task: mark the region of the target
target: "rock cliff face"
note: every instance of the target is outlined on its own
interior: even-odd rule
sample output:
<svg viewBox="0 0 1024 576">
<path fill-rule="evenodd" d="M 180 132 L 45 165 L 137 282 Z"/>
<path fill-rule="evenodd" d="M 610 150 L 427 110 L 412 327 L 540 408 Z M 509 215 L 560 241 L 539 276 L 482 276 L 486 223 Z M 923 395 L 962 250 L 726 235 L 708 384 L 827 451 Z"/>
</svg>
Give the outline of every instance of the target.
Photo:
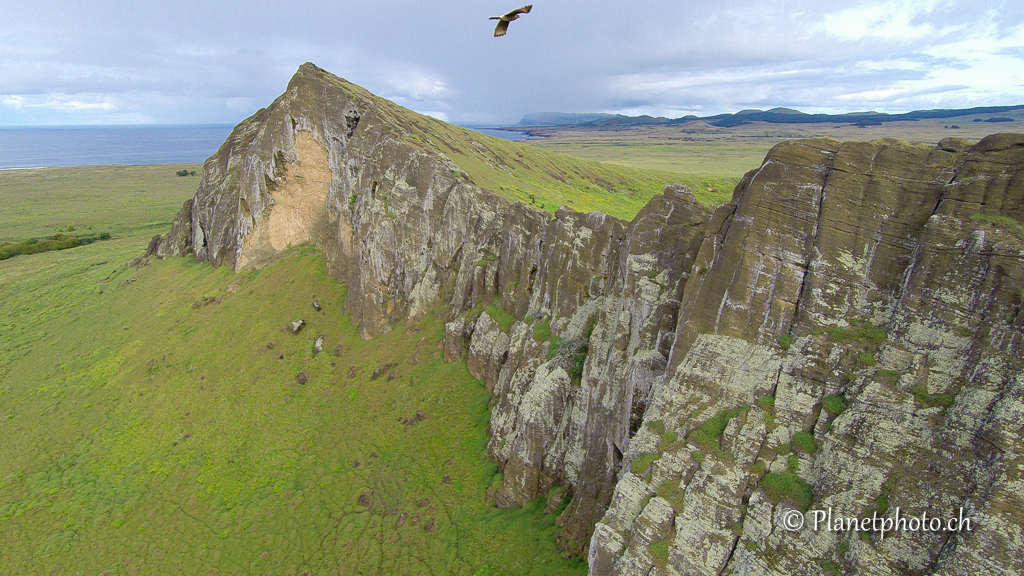
<svg viewBox="0 0 1024 576">
<path fill-rule="evenodd" d="M 185 255 L 238 270 L 266 264 L 289 245 L 312 241 L 326 253 L 330 271 L 350 287 L 346 307 L 367 338 L 440 307 L 448 317 L 445 359 L 465 362 L 494 392 L 488 449 L 505 474 L 494 501 L 505 508 L 545 496 L 558 516 L 560 546 L 569 554 L 587 554 L 592 574 L 915 574 L 1020 573 L 1024 568 L 1024 379 L 1021 360 L 1024 349 L 1024 135 L 995 135 L 972 146 L 950 139 L 930 148 L 893 141 L 866 143 L 808 140 L 779 145 L 737 187 L 732 201 L 709 213 L 682 187 L 668 187 L 628 223 L 599 213 L 546 213 L 504 200 L 474 185 L 443 150 L 466 142 L 438 141 L 430 122 L 307 64 L 300 68 L 282 97 L 240 125 L 207 165 L 196 197 L 185 204 L 170 233 L 150 247 L 158 256 Z M 911 516 L 970 517 L 969 532 L 838 532 L 809 526 L 787 532 L 784 518 L 791 509 L 829 510 L 836 516 Z"/>
<path fill-rule="evenodd" d="M 809 141 L 778 146 L 737 188 L 733 202 L 719 207 L 712 218 L 683 295 L 668 375 L 658 382 L 642 428 L 630 441 L 610 508 L 596 528 L 590 551 L 591 570 L 595 574 L 846 573 L 893 574 L 1020 573 L 1024 540 L 1021 480 L 1022 352 L 1024 248 L 1018 223 L 1024 208 L 1024 135 L 999 135 L 971 147 L 949 140 L 932 149 L 882 141 L 869 144 Z M 958 534 L 911 531 L 886 534 L 784 529 L 782 518 L 793 506 L 832 511 L 836 517 L 909 514 L 957 518 L 961 509 L 973 520 L 973 531 Z"/>
</svg>

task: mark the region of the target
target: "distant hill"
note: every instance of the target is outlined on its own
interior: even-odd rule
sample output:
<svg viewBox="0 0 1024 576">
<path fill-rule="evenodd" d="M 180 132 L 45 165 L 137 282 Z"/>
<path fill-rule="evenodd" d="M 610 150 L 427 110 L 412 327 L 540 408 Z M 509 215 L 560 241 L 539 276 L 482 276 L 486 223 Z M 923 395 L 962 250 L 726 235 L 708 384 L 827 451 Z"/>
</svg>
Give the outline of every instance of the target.
<svg viewBox="0 0 1024 576">
<path fill-rule="evenodd" d="M 550 112 L 529 113 L 520 120 L 519 125 L 524 126 L 552 126 L 580 124 L 619 117 L 619 115 L 600 113 L 572 113 Z"/>
<path fill-rule="evenodd" d="M 781 124 L 832 123 L 866 126 L 898 121 L 915 121 L 925 119 L 957 118 L 982 114 L 1004 114 L 1016 112 L 1024 113 L 1024 104 L 1014 106 L 980 107 L 965 109 L 946 109 L 922 110 L 899 114 L 890 114 L 870 111 L 841 114 L 809 114 L 794 109 L 778 107 L 764 111 L 757 109 L 746 109 L 732 114 L 728 113 L 705 117 L 689 116 L 674 119 L 661 117 L 594 114 L 542 113 L 525 115 L 520 125 L 546 126 L 565 125 L 604 126 L 610 127 L 633 126 L 675 125 L 700 120 L 717 127 L 731 127 L 760 121 Z M 1006 122 L 1014 119 L 1005 118 L 975 119 L 977 121 Z"/>
</svg>

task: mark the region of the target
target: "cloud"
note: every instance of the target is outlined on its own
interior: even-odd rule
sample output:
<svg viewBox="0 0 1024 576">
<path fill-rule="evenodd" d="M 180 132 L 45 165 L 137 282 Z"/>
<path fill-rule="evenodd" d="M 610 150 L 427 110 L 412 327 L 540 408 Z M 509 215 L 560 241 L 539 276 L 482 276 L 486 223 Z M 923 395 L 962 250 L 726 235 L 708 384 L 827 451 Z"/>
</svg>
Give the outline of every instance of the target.
<svg viewBox="0 0 1024 576">
<path fill-rule="evenodd" d="M 536 5 L 530 14 L 515 22 L 506 37 L 493 39 L 493 17 L 509 7 L 494 0 L 454 0 L 445 6 L 402 0 L 384 3 L 362 0 L 273 2 L 269 0 L 171 0 L 161 3 L 100 0 L 19 2 L 0 0 L 5 19 L 0 35 L 0 95 L 0 122 L 122 122 L 129 118 L 165 123 L 238 121 L 276 98 L 301 62 L 311 61 L 405 107 L 461 122 L 510 123 L 533 111 L 644 111 L 657 114 L 714 113 L 764 106 L 788 106 L 815 111 L 874 109 L 895 112 L 921 107 L 1024 103 L 1024 5 L 1007 0 L 983 3 L 967 0 L 812 1 L 722 0 L 711 5 L 693 0 L 647 0 L 640 4 L 594 0 L 585 5 L 563 2 Z"/>
<path fill-rule="evenodd" d="M 49 100 L 37 106 L 58 111 L 72 113 L 86 111 L 112 111 L 117 109 L 111 102 L 86 102 L 78 99 L 70 98 L 55 98 L 51 97 Z"/>
<path fill-rule="evenodd" d="M 445 112 L 424 110 L 419 112 L 422 114 L 433 117 L 439 120 L 447 122 L 449 121 L 449 117 Z"/>
<path fill-rule="evenodd" d="M 86 101 L 80 98 L 61 94 L 53 94 L 40 97 L 28 98 L 22 95 L 10 95 L 1 100 L 4 105 L 20 110 L 39 108 L 68 113 L 106 111 L 113 111 L 118 108 L 111 102 L 104 100 L 104 96 L 94 95 L 92 101 Z M 78 95 L 87 97 L 89 95 Z"/>
<path fill-rule="evenodd" d="M 24 108 L 25 104 L 25 98 L 20 95 L 9 95 L 1 101 L 3 105 L 11 107 L 16 109 L 20 109 Z"/>
<path fill-rule="evenodd" d="M 390 62 L 381 62 L 376 67 L 379 71 L 376 75 L 375 82 L 385 88 L 384 95 L 396 101 L 409 102 L 443 102 L 452 96 L 452 90 L 441 76 L 431 70 L 405 64 Z"/>
<path fill-rule="evenodd" d="M 824 28 L 827 33 L 846 40 L 858 40 L 871 37 L 887 39 L 913 40 L 936 34 L 936 28 L 932 23 L 924 20 L 935 8 L 937 0 L 904 0 L 892 2 L 885 2 L 850 8 L 825 15 L 823 21 Z"/>
</svg>

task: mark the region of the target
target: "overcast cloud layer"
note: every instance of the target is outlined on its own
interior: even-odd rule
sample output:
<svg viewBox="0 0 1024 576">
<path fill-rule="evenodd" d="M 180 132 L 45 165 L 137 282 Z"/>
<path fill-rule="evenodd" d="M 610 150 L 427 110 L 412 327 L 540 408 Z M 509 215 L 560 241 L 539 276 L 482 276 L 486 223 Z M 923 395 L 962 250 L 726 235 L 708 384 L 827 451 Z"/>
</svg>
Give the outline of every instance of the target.
<svg viewBox="0 0 1024 576">
<path fill-rule="evenodd" d="M 120 0 L 0 0 L 0 125 L 168 123 L 235 123 L 273 101 L 302 62 L 309 61 L 414 110 L 459 123 L 515 123 L 528 111 L 607 112 L 677 116 L 787 106 L 810 112 L 886 111 L 1024 104 L 1024 2 L 915 0 L 814 2 L 642 0 L 636 2 L 537 0 L 531 13 L 511 24 L 508 36 L 494 39 L 491 17 L 518 7 L 519 0 L 460 0 L 445 2 L 334 0 L 330 2 L 179 0 L 156 3 Z"/>
</svg>

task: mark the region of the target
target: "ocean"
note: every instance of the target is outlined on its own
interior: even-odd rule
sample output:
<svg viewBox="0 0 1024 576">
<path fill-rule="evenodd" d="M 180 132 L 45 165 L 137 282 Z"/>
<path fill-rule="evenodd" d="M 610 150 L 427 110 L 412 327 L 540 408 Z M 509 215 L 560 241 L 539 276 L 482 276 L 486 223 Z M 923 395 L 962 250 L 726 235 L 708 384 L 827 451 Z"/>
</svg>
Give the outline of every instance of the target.
<svg viewBox="0 0 1024 576">
<path fill-rule="evenodd" d="M 92 127 L 0 127 L 0 170 L 65 166 L 115 164 L 135 165 L 202 162 L 215 153 L 232 130 L 233 125 L 184 125 L 180 126 L 114 126 Z M 520 133 L 493 129 L 489 127 L 472 126 L 473 130 L 511 140 L 520 140 L 527 137 Z"/>
<path fill-rule="evenodd" d="M 153 164 L 202 162 L 216 151 L 232 130 L 232 125 L 193 125 L 189 126 L 114 126 L 90 127 L 0 127 L 0 169 L 110 164 Z"/>
</svg>

